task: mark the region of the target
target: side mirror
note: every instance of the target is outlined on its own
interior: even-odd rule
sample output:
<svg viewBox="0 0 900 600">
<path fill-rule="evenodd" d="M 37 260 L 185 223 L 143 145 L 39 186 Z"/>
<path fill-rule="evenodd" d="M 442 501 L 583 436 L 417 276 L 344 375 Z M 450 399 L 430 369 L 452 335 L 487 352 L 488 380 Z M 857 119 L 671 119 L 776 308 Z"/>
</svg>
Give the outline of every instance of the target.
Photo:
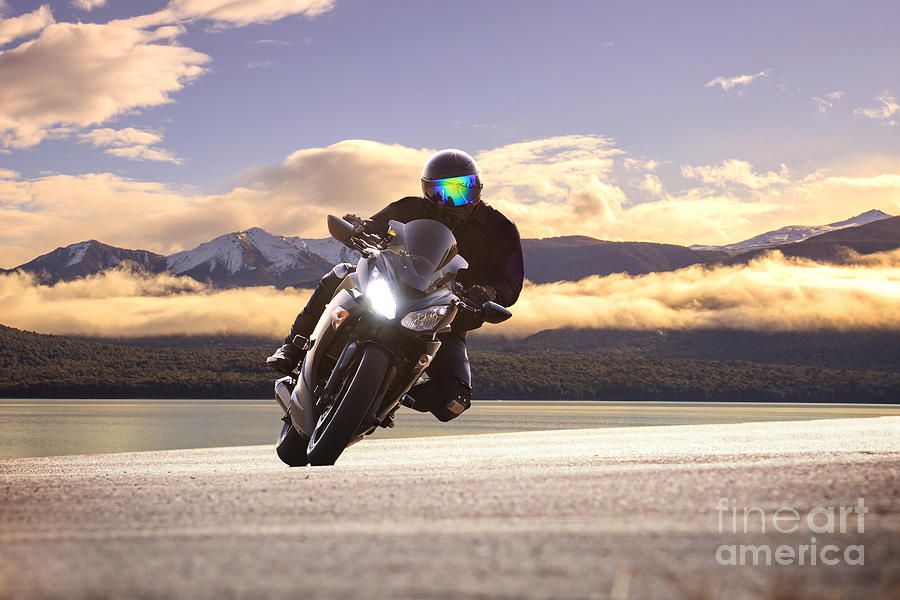
<svg viewBox="0 0 900 600">
<path fill-rule="evenodd" d="M 482 309 L 482 317 L 485 322 L 492 323 L 500 323 L 510 318 L 512 314 L 509 310 L 493 301 L 488 301 L 483 304 Z"/>
<path fill-rule="evenodd" d="M 343 244 L 347 244 L 356 231 L 352 224 L 341 218 L 329 214 L 327 218 L 328 229 L 331 236 Z"/>
</svg>

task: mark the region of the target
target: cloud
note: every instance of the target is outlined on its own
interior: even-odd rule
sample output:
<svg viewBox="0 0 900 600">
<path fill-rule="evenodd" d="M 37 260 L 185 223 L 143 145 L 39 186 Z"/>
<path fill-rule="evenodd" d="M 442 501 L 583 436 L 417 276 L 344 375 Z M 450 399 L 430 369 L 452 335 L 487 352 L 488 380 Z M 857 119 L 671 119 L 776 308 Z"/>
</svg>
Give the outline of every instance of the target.
<svg viewBox="0 0 900 600">
<path fill-rule="evenodd" d="M 78 135 L 80 141 L 92 144 L 95 147 L 118 147 L 138 145 L 148 145 L 160 142 L 162 138 L 159 134 L 152 131 L 142 130 L 129 127 L 121 129 L 100 128 Z"/>
<path fill-rule="evenodd" d="M 829 328 L 845 330 L 867 328 L 900 330 L 900 250 L 884 253 L 862 256 L 849 252 L 843 265 L 823 265 L 800 259 L 787 259 L 775 252 L 745 265 L 711 268 L 692 266 L 678 271 L 635 276 L 621 274 L 604 277 L 594 276 L 580 281 L 538 285 L 526 283 L 512 319 L 500 326 L 485 326 L 482 333 L 521 336 L 552 327 L 624 328 L 637 330 L 719 328 L 790 331 Z M 174 334 L 254 334 L 281 337 L 310 292 L 270 287 L 214 290 L 189 278 L 145 274 L 122 267 L 83 279 L 51 285 L 40 284 L 31 276 L 18 273 L 0 275 L 0 312 L 6 325 L 47 333 L 125 337 Z"/>
<path fill-rule="evenodd" d="M 17 39 L 38 33 L 46 27 L 55 22 L 52 13 L 48 5 L 42 5 L 33 12 L 16 17 L 8 18 L 0 18 L 0 46 L 4 45 Z M 0 4 L 1 9 L 5 6 Z M 0 13 L 2 15 L 2 9 Z"/>
<path fill-rule="evenodd" d="M 0 53 L 0 110 L 0 146 L 7 148 L 31 148 L 62 128 L 71 130 L 99 124 L 127 113 L 173 101 L 172 95 L 203 74 L 211 56 L 179 45 L 175 40 L 185 32 L 185 24 L 201 20 L 213 21 L 215 28 L 228 28 L 275 21 L 291 15 L 313 18 L 333 9 L 334 0 L 174 0 L 158 12 L 103 23 L 55 23 L 47 5 L 27 15 L 0 20 L 0 44 L 40 32 L 40 37 Z M 179 160 L 165 150 L 135 146 L 129 151 L 119 150 L 111 153 L 141 160 L 162 160 L 178 164 Z M 73 6 L 87 11 L 105 4 L 104 0 L 74 0 Z M 271 63 L 250 63 L 251 67 L 267 66 Z"/>
<path fill-rule="evenodd" d="M 303 206 L 291 207 L 287 210 L 334 210 L 339 206 L 367 214 L 381 209 L 387 204 L 404 196 L 421 194 L 420 177 L 422 166 L 435 150 L 416 149 L 394 144 L 387 144 L 366 140 L 345 140 L 326 147 L 302 149 L 291 153 L 282 165 L 253 169 L 242 183 L 255 190 L 264 190 L 276 196 L 299 201 Z"/>
<path fill-rule="evenodd" d="M 658 176 L 654 174 L 649 173 L 644 176 L 644 178 L 641 183 L 640 188 L 656 196 L 660 196 L 663 195 L 663 186 Z"/>
<path fill-rule="evenodd" d="M 180 20 L 210 20 L 222 27 L 238 27 L 253 24 L 272 22 L 293 15 L 300 15 L 309 18 L 317 17 L 333 9 L 336 0 L 257 0 L 253 1 L 241 0 L 171 0 L 166 10 L 174 14 Z"/>
<path fill-rule="evenodd" d="M 767 69 L 751 75 L 746 74 L 730 77 L 719 76 L 706 83 L 704 87 L 714 87 L 719 86 L 723 91 L 727 92 L 734 88 L 737 88 L 737 95 L 740 96 L 744 93 L 746 87 L 750 85 L 756 79 L 767 76 L 771 69 Z"/>
<path fill-rule="evenodd" d="M 290 46 L 292 42 L 284 40 L 264 39 L 252 41 L 253 44 L 262 44 L 275 46 L 282 47 Z"/>
<path fill-rule="evenodd" d="M 107 4 L 107 0 L 72 0 L 71 4 L 74 8 L 86 11 L 91 11 L 95 8 L 99 8 L 104 6 Z"/>
<path fill-rule="evenodd" d="M 0 168 L 0 180 L 5 179 L 17 179 L 20 177 L 20 173 L 16 171 L 10 169 Z"/>
<path fill-rule="evenodd" d="M 71 282 L 61 282 L 51 286 L 37 284 L 32 276 L 19 273 L 0 275 L 0 310 L 4 324 L 22 329 L 48 333 L 133 337 L 149 335 L 185 334 L 243 334 L 270 335 L 274 338 L 282 338 L 298 311 L 306 302 L 310 292 L 304 290 L 264 288 L 214 290 L 189 278 L 166 275 L 150 276 L 123 267 Z"/>
<path fill-rule="evenodd" d="M 694 167 L 689 165 L 682 166 L 681 171 L 683 176 L 687 178 L 699 178 L 704 182 L 723 187 L 730 183 L 736 183 L 752 189 L 764 189 L 776 184 L 787 183 L 790 170 L 782 163 L 780 173 L 770 172 L 764 175 L 755 173 L 751 164 L 745 161 L 734 159 L 730 159 L 717 166 L 710 165 Z"/>
<path fill-rule="evenodd" d="M 183 161 L 165 149 L 149 147 L 150 145 L 162 141 L 162 136 L 154 132 L 132 128 L 114 129 L 106 128 L 92 130 L 78 136 L 81 142 L 91 144 L 95 147 L 105 147 L 104 153 L 115 156 L 140 161 L 154 161 L 169 162 L 179 166 Z"/>
<path fill-rule="evenodd" d="M 326 236 L 325 219 L 328 213 L 356 212 L 366 217 L 403 196 L 421 194 L 419 179 L 421 168 L 432 152 L 362 140 L 347 140 L 327 147 L 303 149 L 291 154 L 283 164 L 254 169 L 225 194 L 206 195 L 154 182 L 139 181 L 104 172 L 79 175 L 49 175 L 28 180 L 8 182 L 7 188 L 0 186 L 0 222 L 5 223 L 0 235 L 0 267 L 14 267 L 58 246 L 89 239 L 131 248 L 141 248 L 165 254 L 191 248 L 218 235 L 257 226 L 282 235 Z"/>
<path fill-rule="evenodd" d="M 900 112 L 900 105 L 897 101 L 897 98 L 888 91 L 884 91 L 874 99 L 882 104 L 876 107 L 868 108 L 859 108 L 854 111 L 855 114 L 859 114 L 872 119 L 880 121 L 885 125 L 890 126 L 896 126 L 897 120 L 892 117 Z"/>
<path fill-rule="evenodd" d="M 659 166 L 659 162 L 655 160 L 641 160 L 630 157 L 623 158 L 622 164 L 629 170 L 636 170 L 640 169 L 648 171 L 654 171 Z"/>
<path fill-rule="evenodd" d="M 271 61 L 266 60 L 266 61 L 247 61 L 247 67 L 252 69 L 255 68 L 267 68 L 275 64 Z"/>
<path fill-rule="evenodd" d="M 107 173 L 72 176 L 55 174 L 32 179 L 0 182 L 0 222 L 5 223 L 0 235 L 0 253 L 6 266 L 12 267 L 27 261 L 58 246 L 88 239 L 96 239 L 126 247 L 137 247 L 151 250 L 164 249 L 170 244 L 169 227 L 179 231 L 178 223 L 194 211 L 213 211 L 213 206 L 199 198 L 159 183 L 141 182 Z M 223 231 L 214 211 L 209 218 L 218 235 Z M 208 234 L 214 233 L 197 222 L 198 229 Z"/>
<path fill-rule="evenodd" d="M 104 149 L 104 153 L 114 156 L 137 161 L 151 161 L 166 162 L 178 165 L 183 164 L 183 160 L 164 149 L 158 148 L 154 148 L 143 145 Z"/>
<path fill-rule="evenodd" d="M 104 25 L 58 23 L 45 28 L 37 39 L 0 54 L 0 80 L 16 84 L 0 86 L 0 139 L 5 146 L 21 148 L 33 146 L 48 136 L 55 126 L 86 127 L 137 109 L 171 102 L 171 95 L 202 74 L 210 56 L 175 44 L 173 40 L 184 31 L 178 27 L 168 26 L 150 30 L 141 29 L 124 22 L 112 22 Z"/>
<path fill-rule="evenodd" d="M 823 265 L 804 260 L 786 259 L 776 252 L 742 266 L 707 268 L 694 266 L 676 271 L 639 276 L 617 275 L 587 278 L 581 281 L 539 285 L 527 284 L 518 303 L 512 309 L 515 316 L 503 326 L 486 328 L 486 333 L 525 335 L 551 327 L 583 327 L 639 329 L 677 329 L 722 328 L 789 331 L 831 328 L 844 330 L 866 328 L 900 330 L 900 311 L 895 310 L 900 297 L 900 249 L 892 252 L 862 257 L 849 254 L 847 263 L 842 265 Z"/>
<path fill-rule="evenodd" d="M 834 92 L 828 93 L 823 97 L 812 97 L 812 101 L 817 105 L 817 108 L 820 113 L 825 114 L 828 110 L 833 109 L 838 102 L 842 99 L 845 94 L 843 91 L 836 91 Z"/>
<path fill-rule="evenodd" d="M 559 198 L 588 173 L 600 176 L 607 174 L 612 170 L 614 157 L 624 154 L 623 150 L 616 148 L 613 139 L 596 135 L 567 135 L 533 140 L 511 144 L 477 154 L 476 158 L 483 172 L 490 172 L 492 185 L 535 192 L 544 195 L 549 194 Z"/>
<path fill-rule="evenodd" d="M 515 221 L 526 235 L 554 236 L 572 232 L 576 227 L 582 229 L 585 223 L 612 223 L 628 199 L 622 189 L 609 180 L 615 158 L 623 154 L 608 137 L 592 135 L 568 135 L 515 143 L 480 153 L 476 156 L 485 178 L 487 200 Z"/>
</svg>

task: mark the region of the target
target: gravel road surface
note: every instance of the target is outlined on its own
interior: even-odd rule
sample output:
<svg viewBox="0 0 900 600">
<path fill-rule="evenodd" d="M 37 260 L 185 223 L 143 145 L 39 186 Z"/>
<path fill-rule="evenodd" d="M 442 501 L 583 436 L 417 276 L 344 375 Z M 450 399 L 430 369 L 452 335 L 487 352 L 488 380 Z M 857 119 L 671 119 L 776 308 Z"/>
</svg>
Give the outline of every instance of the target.
<svg viewBox="0 0 900 600">
<path fill-rule="evenodd" d="M 0 599 L 209 598 L 633 598 L 897 598 L 900 587 L 900 417 L 808 421 L 573 430 L 366 441 L 348 449 L 335 467 L 286 469 L 267 446 L 0 460 Z M 793 564 L 729 566 L 728 546 L 752 545 L 763 563 L 766 548 L 793 547 Z M 828 508 L 858 507 L 861 497 L 866 513 L 845 513 L 845 531 L 828 532 Z M 802 566 L 796 561 L 803 545 L 816 545 Z M 750 508 L 747 533 L 743 531 L 744 510 Z"/>
</svg>

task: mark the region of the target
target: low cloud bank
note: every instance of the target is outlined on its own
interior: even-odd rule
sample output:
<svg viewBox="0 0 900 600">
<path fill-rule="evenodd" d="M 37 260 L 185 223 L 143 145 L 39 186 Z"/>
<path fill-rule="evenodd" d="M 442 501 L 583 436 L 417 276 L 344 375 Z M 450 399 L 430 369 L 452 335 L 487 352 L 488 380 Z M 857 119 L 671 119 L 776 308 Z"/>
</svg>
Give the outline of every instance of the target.
<svg viewBox="0 0 900 600">
<path fill-rule="evenodd" d="M 310 291 L 269 287 L 216 290 L 186 277 L 175 277 L 165 274 L 152 276 L 125 268 L 120 268 L 71 282 L 60 282 L 52 286 L 37 283 L 32 276 L 17 273 L 0 276 L 0 322 L 8 326 L 45 333 L 124 337 L 178 334 L 244 334 L 284 336 L 297 313 L 309 297 Z"/>
<path fill-rule="evenodd" d="M 483 333 L 519 336 L 550 328 L 575 327 L 642 329 L 725 328 L 782 331 L 826 328 L 846 330 L 874 328 L 900 331 L 900 249 L 890 252 L 861 256 L 848 251 L 842 264 L 825 265 L 802 259 L 788 259 L 776 251 L 746 265 L 708 268 L 694 266 L 676 271 L 638 276 L 619 274 L 604 277 L 594 276 L 578 281 L 526 286 L 518 303 L 513 308 L 514 318 L 501 326 L 486 326 Z M 126 269 L 118 269 L 73 282 L 42 285 L 26 274 L 0 275 L 0 322 L 9 326 L 46 333 L 133 336 L 177 334 L 252 334 L 282 337 L 309 295 L 309 291 L 268 287 L 216 290 L 190 279 L 161 275 L 151 276 Z"/>
<path fill-rule="evenodd" d="M 873 328 L 900 329 L 900 251 L 863 256 L 848 253 L 842 265 L 825 265 L 802 259 L 788 259 L 775 251 L 746 265 L 706 268 L 697 265 L 676 271 L 636 276 L 618 274 L 605 277 L 589 277 L 580 281 L 526 286 L 508 328 L 519 334 L 526 334 L 547 328 L 574 327 L 641 329 L 682 329 L 723 328 L 782 331 L 828 328 L 844 330 Z"/>
</svg>

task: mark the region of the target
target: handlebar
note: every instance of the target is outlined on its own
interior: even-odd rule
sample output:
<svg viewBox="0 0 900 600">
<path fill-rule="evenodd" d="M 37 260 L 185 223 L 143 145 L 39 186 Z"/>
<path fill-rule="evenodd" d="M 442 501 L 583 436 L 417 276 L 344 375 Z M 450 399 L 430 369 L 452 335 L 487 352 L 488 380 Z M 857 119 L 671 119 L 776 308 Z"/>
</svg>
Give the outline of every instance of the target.
<svg viewBox="0 0 900 600">
<path fill-rule="evenodd" d="M 354 232 L 347 241 L 348 246 L 367 257 L 373 250 L 384 250 L 388 244 L 388 240 L 381 236 L 374 234 L 366 233 L 360 225 L 354 225 Z"/>
<path fill-rule="evenodd" d="M 453 281 L 450 286 L 451 291 L 456 295 L 459 300 L 459 305 L 465 309 L 476 312 L 481 312 L 482 307 L 475 304 L 467 297 L 465 287 L 461 284 L 455 281 Z"/>
</svg>

